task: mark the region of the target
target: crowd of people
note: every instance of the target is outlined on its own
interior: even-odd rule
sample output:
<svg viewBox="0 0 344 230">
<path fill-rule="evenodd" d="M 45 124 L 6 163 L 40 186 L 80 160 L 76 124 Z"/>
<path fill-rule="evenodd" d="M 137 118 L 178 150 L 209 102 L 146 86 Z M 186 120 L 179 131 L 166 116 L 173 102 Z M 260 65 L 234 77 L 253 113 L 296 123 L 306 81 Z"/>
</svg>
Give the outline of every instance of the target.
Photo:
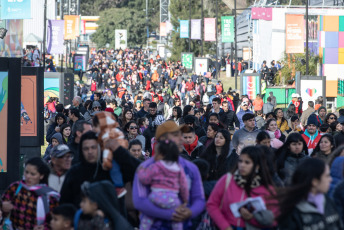
<svg viewBox="0 0 344 230">
<path fill-rule="evenodd" d="M 24 180 L 12 183 L 2 196 L 2 225 L 15 229 L 87 229 L 205 229 L 237 230 L 264 229 L 298 230 L 344 229 L 344 182 L 343 178 L 344 160 L 344 110 L 339 110 L 339 116 L 328 112 L 320 100 L 307 102 L 308 108 L 304 110 L 302 99 L 295 93 L 286 111 L 278 107 L 276 98 L 273 94 L 259 95 L 253 100 L 230 89 L 226 92 L 220 81 L 213 79 L 212 75 L 200 76 L 194 73 L 190 77 L 179 62 L 166 62 L 150 55 L 146 50 L 100 50 L 92 54 L 89 62 L 90 67 L 86 76 L 93 82 L 88 86 L 86 81 L 76 85 L 76 95 L 68 109 L 62 104 L 50 104 L 51 112 L 46 138 L 49 145 L 43 157 L 32 158 L 25 163 Z"/>
</svg>

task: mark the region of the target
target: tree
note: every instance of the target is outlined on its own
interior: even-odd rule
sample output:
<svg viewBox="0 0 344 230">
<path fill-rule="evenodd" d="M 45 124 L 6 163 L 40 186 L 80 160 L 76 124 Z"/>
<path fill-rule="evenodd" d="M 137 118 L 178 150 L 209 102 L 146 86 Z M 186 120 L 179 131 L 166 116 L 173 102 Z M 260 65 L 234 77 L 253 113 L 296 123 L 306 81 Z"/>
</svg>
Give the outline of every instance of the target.
<svg viewBox="0 0 344 230">
<path fill-rule="evenodd" d="M 97 23 L 98 27 L 95 33 L 91 35 L 91 40 L 96 43 L 98 47 L 104 47 L 108 42 L 112 48 L 115 46 L 115 29 L 127 29 L 127 41 L 129 47 L 137 46 L 146 43 L 145 18 L 145 12 L 126 8 L 112 8 L 103 11 L 100 13 L 100 17 Z"/>
</svg>

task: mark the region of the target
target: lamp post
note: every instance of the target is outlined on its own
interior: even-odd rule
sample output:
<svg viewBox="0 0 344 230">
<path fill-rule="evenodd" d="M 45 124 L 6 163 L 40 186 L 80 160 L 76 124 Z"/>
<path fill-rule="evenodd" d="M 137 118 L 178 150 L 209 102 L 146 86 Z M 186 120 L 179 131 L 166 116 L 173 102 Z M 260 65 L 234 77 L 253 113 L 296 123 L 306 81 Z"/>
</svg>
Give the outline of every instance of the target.
<svg viewBox="0 0 344 230">
<path fill-rule="evenodd" d="M 218 0 L 216 0 L 216 24 L 215 22 L 216 29 L 215 31 L 216 35 L 216 58 L 215 63 L 216 67 L 215 65 L 216 71 L 216 78 L 218 79 L 220 71 L 218 68 Z"/>
<path fill-rule="evenodd" d="M 309 38 L 308 40 L 309 35 L 308 24 L 308 9 L 309 3 L 308 1 L 310 0 L 306 0 L 306 75 L 310 74 L 309 73 L 309 57 L 308 42 Z"/>
<path fill-rule="evenodd" d="M 146 0 L 146 25 L 147 39 L 147 50 L 148 48 L 148 44 L 149 34 L 148 19 L 148 0 Z"/>
<path fill-rule="evenodd" d="M 237 0 L 234 0 L 234 26 L 235 42 L 235 55 L 234 53 L 235 57 L 235 75 L 234 73 L 235 79 L 235 87 L 237 90 L 237 73 L 238 75 L 237 69 L 238 65 L 237 60 L 237 11 L 236 13 L 237 9 L 236 3 L 237 5 Z"/>
<path fill-rule="evenodd" d="M 42 51 L 43 57 L 43 66 L 45 72 L 45 62 L 46 46 L 46 28 L 47 12 L 47 0 L 44 0 L 44 25 L 43 34 L 44 32 L 43 37 L 43 53 Z"/>
<path fill-rule="evenodd" d="M 189 36 L 188 48 L 188 52 L 192 51 L 191 50 L 191 0 L 189 0 L 189 29 L 188 34 L 189 32 L 188 36 L 189 34 L 188 38 Z"/>
</svg>

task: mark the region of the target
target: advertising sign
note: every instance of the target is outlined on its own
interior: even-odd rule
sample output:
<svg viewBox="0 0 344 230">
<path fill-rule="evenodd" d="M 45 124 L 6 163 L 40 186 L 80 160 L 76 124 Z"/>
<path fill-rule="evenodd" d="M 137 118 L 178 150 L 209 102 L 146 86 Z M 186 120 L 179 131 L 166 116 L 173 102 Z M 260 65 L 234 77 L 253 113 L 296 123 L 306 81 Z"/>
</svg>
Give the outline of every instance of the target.
<svg viewBox="0 0 344 230">
<path fill-rule="evenodd" d="M 81 70 L 85 72 L 86 70 L 86 64 L 87 66 L 86 60 L 86 56 L 82 55 L 74 55 L 74 71 L 78 72 L 79 71 Z"/>
<path fill-rule="evenodd" d="M 1 18 L 2 20 L 7 19 L 30 19 L 31 17 L 31 0 L 1 0 Z"/>
<path fill-rule="evenodd" d="M 44 104 L 46 104 L 46 103 L 50 98 L 55 97 L 60 98 L 60 92 L 59 94 L 60 88 L 60 79 L 58 78 L 44 78 Z"/>
<path fill-rule="evenodd" d="M 189 21 L 187 20 L 180 20 L 180 38 L 189 38 Z"/>
<path fill-rule="evenodd" d="M 47 44 L 47 52 L 50 54 L 63 54 L 64 52 L 64 44 L 63 46 L 64 40 L 64 21 L 62 20 L 48 20 L 48 25 Z"/>
<path fill-rule="evenodd" d="M 0 72 L 0 128 L 1 126 L 0 133 L 0 168 L 1 172 L 5 172 L 7 169 L 7 141 L 8 119 L 8 72 Z"/>
<path fill-rule="evenodd" d="M 6 23 L 6 27 L 8 31 L 4 39 L 0 39 L 0 56 L 3 57 L 22 57 L 23 55 L 23 20 L 2 20 L 5 21 Z"/>
<path fill-rule="evenodd" d="M 193 53 L 182 53 L 181 56 L 181 60 L 182 64 L 186 69 L 191 70 L 193 69 Z"/>
<path fill-rule="evenodd" d="M 195 58 L 195 72 L 197 75 L 200 74 L 204 76 L 208 71 L 208 65 L 209 67 L 208 60 L 207 58 Z"/>
<path fill-rule="evenodd" d="M 37 100 L 37 79 L 35 75 L 31 75 L 33 76 L 22 76 L 21 85 L 21 120 L 20 122 L 21 128 L 20 132 L 21 136 L 37 136 Z"/>
<path fill-rule="evenodd" d="M 64 39 L 67 40 L 72 40 L 79 36 L 79 31 L 80 17 L 76 15 L 65 15 L 64 18 Z"/>
<path fill-rule="evenodd" d="M 248 98 L 252 100 L 256 99 L 256 95 L 261 93 L 261 85 L 260 76 L 251 74 L 252 75 L 241 75 L 241 95 L 248 95 Z"/>
<path fill-rule="evenodd" d="M 320 96 L 325 96 L 326 94 L 326 77 L 312 76 L 302 76 L 300 82 L 300 92 L 302 99 L 302 100 L 306 102 L 311 101 L 315 102 L 316 99 Z M 303 103 L 303 110 L 307 109 L 308 106 L 307 103 Z"/>
<path fill-rule="evenodd" d="M 201 38 L 201 19 L 192 19 L 191 22 L 191 39 L 193 39 L 200 40 Z"/>
<path fill-rule="evenodd" d="M 304 53 L 304 15 L 293 15 L 287 14 L 286 17 L 286 53 Z"/>
<path fill-rule="evenodd" d="M 216 41 L 215 27 L 216 25 L 215 20 L 217 19 L 213 18 L 204 18 L 204 41 Z"/>
<path fill-rule="evenodd" d="M 161 22 L 160 25 L 160 36 L 167 36 L 167 33 L 166 22 Z"/>
<path fill-rule="evenodd" d="M 127 48 L 127 30 L 122 30 L 119 29 L 115 30 L 115 49 L 122 49 L 122 50 Z"/>
<path fill-rule="evenodd" d="M 222 41 L 223 43 L 227 43 L 234 42 L 234 17 L 232 16 L 222 16 L 221 19 L 221 27 Z"/>
</svg>

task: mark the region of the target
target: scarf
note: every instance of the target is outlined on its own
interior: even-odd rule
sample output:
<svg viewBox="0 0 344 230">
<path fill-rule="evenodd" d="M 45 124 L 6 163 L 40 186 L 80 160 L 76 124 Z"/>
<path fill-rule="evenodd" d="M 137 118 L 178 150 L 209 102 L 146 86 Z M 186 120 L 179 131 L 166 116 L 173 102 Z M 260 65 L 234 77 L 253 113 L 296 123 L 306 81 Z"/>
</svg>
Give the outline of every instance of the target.
<svg viewBox="0 0 344 230">
<path fill-rule="evenodd" d="M 236 170 L 236 172 L 234 174 L 234 179 L 237 184 L 239 187 L 244 188 L 247 182 L 247 180 L 240 175 L 238 170 Z M 255 175 L 251 183 L 251 186 L 249 187 L 254 188 L 259 187 L 261 184 L 261 177 L 259 175 Z"/>
<path fill-rule="evenodd" d="M 23 187 L 24 188 L 29 191 L 31 191 L 37 194 L 38 196 L 36 208 L 36 213 L 37 225 L 43 225 L 45 221 L 46 216 L 49 211 L 49 199 L 50 197 L 54 197 L 58 200 L 60 198 L 60 194 L 44 184 L 40 184 L 32 186 L 28 186 L 24 183 L 20 182 L 16 191 L 17 195 Z"/>
<path fill-rule="evenodd" d="M 315 205 L 316 209 L 320 212 L 318 213 L 324 214 L 325 202 L 325 198 L 324 194 L 320 193 L 315 195 L 311 193 L 309 193 L 307 201 Z"/>
<path fill-rule="evenodd" d="M 192 151 L 197 147 L 198 141 L 198 137 L 196 134 L 195 138 L 196 137 L 194 142 L 190 144 L 184 144 L 184 147 L 190 157 Z"/>
<path fill-rule="evenodd" d="M 306 129 L 304 133 L 308 138 L 309 136 L 309 143 L 307 143 L 307 147 L 308 146 L 313 143 L 313 142 L 318 135 L 318 131 L 317 129 L 314 135 L 310 135 L 307 129 Z"/>
</svg>

